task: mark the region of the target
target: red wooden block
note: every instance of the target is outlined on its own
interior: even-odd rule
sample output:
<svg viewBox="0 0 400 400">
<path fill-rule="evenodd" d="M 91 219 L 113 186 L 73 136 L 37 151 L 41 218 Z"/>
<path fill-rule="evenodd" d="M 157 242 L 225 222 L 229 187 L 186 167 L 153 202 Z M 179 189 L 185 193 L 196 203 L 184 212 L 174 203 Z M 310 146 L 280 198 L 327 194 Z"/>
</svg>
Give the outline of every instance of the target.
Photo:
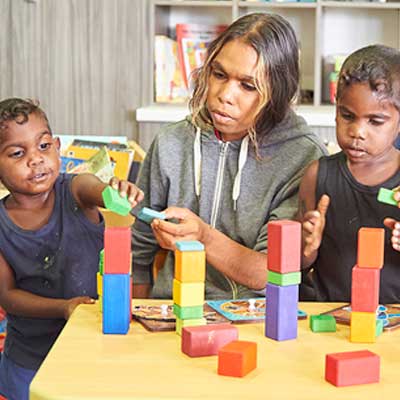
<svg viewBox="0 0 400 400">
<path fill-rule="evenodd" d="M 362 268 L 355 266 L 352 270 L 352 281 L 351 304 L 352 311 L 367 312 L 375 312 L 378 306 L 379 302 L 380 274 L 380 269 L 370 268 Z"/>
<path fill-rule="evenodd" d="M 267 254 L 268 258 L 268 270 L 280 273 L 296 272 L 300 270 L 301 250 L 301 224 L 298 222 L 287 220 L 282 220 L 278 221 L 272 221 L 268 223 L 268 250 Z"/>
<path fill-rule="evenodd" d="M 362 384 L 379 382 L 380 376 L 380 357 L 376 354 L 367 350 L 362 350 L 360 351 L 326 354 L 325 371 L 325 379 L 329 382 L 336 386 L 346 386 Z"/>
<path fill-rule="evenodd" d="M 358 250 L 357 263 L 358 267 L 367 268 L 377 268 L 382 269 L 384 262 L 384 229 L 380 228 L 368 228 L 364 227 L 359 229 L 358 236 Z"/>
<path fill-rule="evenodd" d="M 181 346 L 182 352 L 191 357 L 197 357 L 214 355 L 218 354 L 219 349 L 228 343 L 238 339 L 238 329 L 234 326 L 228 323 L 222 324 L 214 324 L 210 325 L 186 327 L 182 329 L 182 339 Z"/>
<path fill-rule="evenodd" d="M 218 353 L 218 374 L 227 376 L 242 377 L 244 376 L 257 367 L 257 343 L 253 342 L 236 340 L 229 343 L 221 348 Z"/>
<path fill-rule="evenodd" d="M 104 234 L 104 274 L 129 274 L 131 270 L 131 232 L 130 227 L 106 227 Z"/>
</svg>

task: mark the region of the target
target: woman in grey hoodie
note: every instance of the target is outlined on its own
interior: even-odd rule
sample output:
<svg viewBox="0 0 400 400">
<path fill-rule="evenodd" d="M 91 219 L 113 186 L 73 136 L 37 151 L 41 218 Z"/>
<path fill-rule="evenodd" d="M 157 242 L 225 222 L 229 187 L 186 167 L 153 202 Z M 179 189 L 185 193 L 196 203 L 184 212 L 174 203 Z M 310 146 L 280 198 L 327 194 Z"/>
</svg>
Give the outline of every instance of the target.
<svg viewBox="0 0 400 400">
<path fill-rule="evenodd" d="M 194 91 L 190 103 L 191 115 L 184 120 L 167 126 L 155 139 L 141 168 L 138 185 L 144 192 L 145 198 L 141 205 L 165 212 L 167 218 L 179 223 L 156 220 L 149 226 L 137 219 L 133 227 L 133 265 L 134 297 L 148 297 L 152 285 L 151 297 L 171 299 L 174 270 L 174 242 L 181 240 L 198 240 L 205 245 L 207 265 L 206 299 L 223 299 L 251 297 L 266 286 L 267 250 L 267 221 L 293 218 L 297 209 L 299 181 L 307 164 L 325 154 L 324 145 L 311 133 L 304 120 L 291 110 L 291 104 L 298 91 L 299 73 L 299 51 L 295 34 L 289 23 L 277 14 L 253 13 L 238 19 L 210 44 L 204 64 L 194 75 Z M 160 247 L 170 250 L 163 267 L 153 283 L 151 272 L 152 261 Z"/>
</svg>

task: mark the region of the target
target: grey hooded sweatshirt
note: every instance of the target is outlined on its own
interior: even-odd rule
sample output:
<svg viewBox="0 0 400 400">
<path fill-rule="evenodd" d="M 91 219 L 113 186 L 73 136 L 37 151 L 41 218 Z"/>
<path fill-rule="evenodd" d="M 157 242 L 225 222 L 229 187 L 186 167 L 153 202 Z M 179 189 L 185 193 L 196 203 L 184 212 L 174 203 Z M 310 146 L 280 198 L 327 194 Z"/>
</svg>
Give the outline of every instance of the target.
<svg viewBox="0 0 400 400">
<path fill-rule="evenodd" d="M 298 201 L 297 195 L 301 177 L 308 163 L 326 154 L 325 147 L 315 135 L 311 133 L 303 118 L 290 111 L 284 120 L 265 137 L 259 148 L 261 159 L 257 159 L 253 149 L 248 143 L 248 137 L 237 141 L 225 142 L 218 140 L 213 130 L 201 131 L 190 122 L 190 118 L 165 127 L 153 142 L 142 165 L 137 185 L 144 191 L 145 199 L 134 211 L 135 216 L 141 207 L 149 207 L 160 212 L 170 206 L 185 207 L 199 215 L 203 220 L 235 241 L 253 250 L 267 252 L 267 221 L 281 219 L 292 219 L 297 211 Z M 136 219 L 132 231 L 133 281 L 138 284 L 152 282 L 151 268 L 154 257 L 159 248 L 150 226 Z M 255 296 L 256 292 L 231 280 L 211 265 L 207 265 L 206 284 L 206 299 L 220 299 L 247 298 Z M 172 285 L 174 274 L 174 253 L 169 252 L 164 265 L 153 285 L 152 298 L 172 298 Z"/>
</svg>

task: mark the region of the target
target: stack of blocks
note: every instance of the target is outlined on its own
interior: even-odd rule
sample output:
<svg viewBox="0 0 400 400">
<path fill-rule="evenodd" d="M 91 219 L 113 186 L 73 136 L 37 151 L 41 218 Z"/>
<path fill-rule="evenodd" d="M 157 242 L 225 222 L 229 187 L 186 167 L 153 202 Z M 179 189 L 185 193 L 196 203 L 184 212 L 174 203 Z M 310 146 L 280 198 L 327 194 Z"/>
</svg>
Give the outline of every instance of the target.
<svg viewBox="0 0 400 400">
<path fill-rule="evenodd" d="M 268 282 L 266 288 L 266 306 L 265 329 L 265 336 L 280 341 L 293 339 L 297 337 L 297 317 L 299 286 L 301 279 L 300 267 L 301 247 L 301 224 L 294 221 L 283 220 L 279 221 L 273 221 L 268 223 Z"/>
<path fill-rule="evenodd" d="M 183 327 L 205 325 L 204 313 L 203 308 L 204 302 L 205 280 L 206 267 L 205 262 L 205 253 L 203 244 L 197 241 L 181 241 L 176 243 L 175 260 L 175 278 L 173 281 L 173 310 L 176 317 L 176 331 L 180 336 Z"/>
<path fill-rule="evenodd" d="M 7 320 L 5 311 L 0 307 L 0 353 L 3 351 L 6 333 Z"/>
<path fill-rule="evenodd" d="M 379 324 L 382 322 L 376 320 L 376 311 L 379 304 L 380 271 L 383 266 L 384 260 L 384 229 L 378 228 L 368 228 L 362 227 L 358 233 L 358 247 L 357 264 L 352 271 L 351 313 L 350 342 L 367 343 L 371 343 L 375 342 L 376 334 L 381 330 Z"/>
<path fill-rule="evenodd" d="M 130 274 L 131 264 L 131 232 L 129 227 L 106 227 L 104 235 L 104 261 L 102 269 L 103 271 L 100 287 L 102 291 L 103 331 L 104 334 L 127 334 L 131 320 L 131 294 L 132 282 Z"/>
</svg>

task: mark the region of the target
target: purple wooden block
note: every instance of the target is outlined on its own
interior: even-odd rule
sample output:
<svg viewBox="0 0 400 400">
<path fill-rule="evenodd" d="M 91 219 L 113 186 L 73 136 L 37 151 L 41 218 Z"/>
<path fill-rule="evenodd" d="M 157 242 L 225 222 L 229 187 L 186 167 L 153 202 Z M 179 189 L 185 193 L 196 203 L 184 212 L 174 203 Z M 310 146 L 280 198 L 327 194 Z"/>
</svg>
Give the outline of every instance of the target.
<svg viewBox="0 0 400 400">
<path fill-rule="evenodd" d="M 298 324 L 297 317 L 299 285 L 279 286 L 268 283 L 266 287 L 266 307 L 265 330 L 265 336 L 279 341 L 288 340 L 297 338 L 297 326 Z"/>
</svg>

